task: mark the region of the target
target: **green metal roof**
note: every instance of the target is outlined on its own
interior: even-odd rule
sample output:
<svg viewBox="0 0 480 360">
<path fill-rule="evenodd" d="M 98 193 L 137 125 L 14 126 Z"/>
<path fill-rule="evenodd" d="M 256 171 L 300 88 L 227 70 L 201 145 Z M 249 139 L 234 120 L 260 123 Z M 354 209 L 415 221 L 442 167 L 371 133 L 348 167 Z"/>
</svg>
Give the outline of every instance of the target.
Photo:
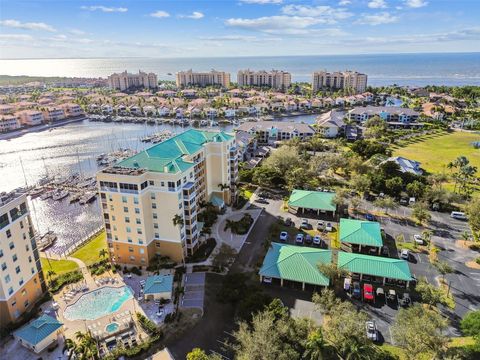
<svg viewBox="0 0 480 360">
<path fill-rule="evenodd" d="M 147 277 L 145 284 L 144 290 L 144 294 L 155 294 L 168 292 L 172 292 L 173 282 L 173 275 L 155 275 Z"/>
<path fill-rule="evenodd" d="M 409 267 L 408 262 L 404 260 L 400 259 L 381 257 L 354 253 L 342 252 L 338 252 L 338 268 L 342 268 L 348 270 L 349 272 L 400 280 L 408 281 L 412 280 L 412 278 Z"/>
<path fill-rule="evenodd" d="M 46 315 L 42 315 L 42 316 L 32 321 L 21 328 L 14 333 L 15 336 L 32 345 L 36 345 L 43 340 L 63 326 L 63 324 L 56 319 L 50 316 Z"/>
<path fill-rule="evenodd" d="M 193 129 L 191 129 L 153 146 L 137 154 L 118 163 L 117 166 L 131 168 L 141 168 L 156 172 L 164 172 L 173 173 L 182 172 L 195 165 L 191 162 L 187 162 L 181 158 L 185 155 L 190 155 L 200 150 L 206 142 L 222 142 L 230 140 L 234 137 L 224 132 L 211 132 Z"/>
<path fill-rule="evenodd" d="M 335 193 L 331 192 L 309 191 L 305 190 L 299 190 L 295 189 L 290 196 L 288 203 L 289 206 L 311 209 L 329 211 L 336 211 L 336 207 L 332 202 L 335 196 Z"/>
<path fill-rule="evenodd" d="M 308 247 L 303 247 L 285 244 L 280 244 L 273 242 L 266 255 L 262 266 L 258 274 L 263 276 L 276 278 L 317 285 L 325 286 L 329 286 L 329 278 L 319 271 L 317 265 L 320 263 L 330 263 L 332 258 L 332 254 L 330 250 L 325 250 Z"/>
<path fill-rule="evenodd" d="M 352 219 L 345 219 L 341 218 L 339 226 L 340 229 L 339 233 L 340 241 L 352 244 L 357 244 L 361 245 L 379 247 L 383 246 L 383 242 L 380 225 L 378 222 L 365 221 Z"/>
</svg>

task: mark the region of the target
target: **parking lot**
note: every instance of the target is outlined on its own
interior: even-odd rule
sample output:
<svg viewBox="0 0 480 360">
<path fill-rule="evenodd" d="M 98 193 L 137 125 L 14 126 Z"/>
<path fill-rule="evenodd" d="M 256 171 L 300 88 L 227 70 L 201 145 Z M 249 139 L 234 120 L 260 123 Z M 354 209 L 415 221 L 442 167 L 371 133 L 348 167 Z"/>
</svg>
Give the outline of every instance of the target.
<svg viewBox="0 0 480 360">
<path fill-rule="evenodd" d="M 184 293 L 181 305 L 184 308 L 198 308 L 203 310 L 204 303 L 205 281 L 205 273 L 191 273 L 185 275 L 185 280 Z"/>
</svg>

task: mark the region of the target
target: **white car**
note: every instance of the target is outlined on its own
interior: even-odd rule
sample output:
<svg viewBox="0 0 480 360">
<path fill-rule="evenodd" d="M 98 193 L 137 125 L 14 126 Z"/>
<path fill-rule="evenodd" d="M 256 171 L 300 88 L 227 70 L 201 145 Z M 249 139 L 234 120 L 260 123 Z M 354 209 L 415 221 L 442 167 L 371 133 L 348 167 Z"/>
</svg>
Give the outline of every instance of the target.
<svg viewBox="0 0 480 360">
<path fill-rule="evenodd" d="M 319 221 L 317 224 L 317 230 L 323 230 L 325 226 L 325 223 L 323 221 Z"/>
<path fill-rule="evenodd" d="M 332 232 L 333 230 L 333 225 L 331 223 L 327 223 L 325 229 L 327 232 Z"/>
<path fill-rule="evenodd" d="M 304 235 L 300 233 L 301 234 L 297 234 L 296 237 L 295 242 L 301 244 L 303 244 Z"/>
<path fill-rule="evenodd" d="M 283 230 L 280 234 L 279 239 L 282 241 L 287 241 L 288 239 L 288 232 L 284 231 Z"/>
<path fill-rule="evenodd" d="M 402 248 L 400 257 L 405 260 L 409 260 L 410 258 L 410 251 L 407 249 L 403 249 Z"/>
<path fill-rule="evenodd" d="M 263 282 L 266 283 L 272 283 L 272 278 L 270 277 L 263 277 Z"/>
<path fill-rule="evenodd" d="M 313 244 L 316 245 L 320 245 L 321 241 L 321 237 L 319 235 L 315 235 L 313 238 Z"/>
<path fill-rule="evenodd" d="M 300 228 L 309 228 L 309 223 L 307 219 L 302 219 L 301 225 Z"/>
<path fill-rule="evenodd" d="M 416 234 L 413 236 L 415 243 L 416 243 L 420 245 L 423 245 L 424 244 L 424 240 L 422 236 L 418 234 Z"/>
<path fill-rule="evenodd" d="M 369 339 L 375 342 L 378 340 L 378 332 L 376 326 L 375 321 L 367 321 L 366 324 L 366 334 L 368 338 Z"/>
</svg>

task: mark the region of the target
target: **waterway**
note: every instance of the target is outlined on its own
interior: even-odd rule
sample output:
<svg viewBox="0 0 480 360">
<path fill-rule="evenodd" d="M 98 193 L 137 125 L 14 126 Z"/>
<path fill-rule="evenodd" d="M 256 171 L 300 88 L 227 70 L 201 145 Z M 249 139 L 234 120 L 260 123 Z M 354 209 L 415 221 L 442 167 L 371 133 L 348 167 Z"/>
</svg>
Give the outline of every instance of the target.
<svg viewBox="0 0 480 360">
<path fill-rule="evenodd" d="M 0 140 L 0 192 L 9 191 L 22 186 L 36 184 L 44 175 L 65 177 L 77 173 L 84 177 L 92 176 L 99 170 L 95 159 L 99 154 L 111 152 L 123 148 L 129 148 L 139 151 L 153 145 L 143 143 L 139 140 L 145 136 L 166 129 L 178 134 L 190 128 L 188 127 L 124 123 L 114 123 L 92 122 L 87 119 L 80 122 L 70 124 L 45 131 L 28 133 L 19 137 L 8 140 Z M 48 200 L 44 201 L 39 198 L 29 200 L 35 226 L 41 234 L 51 229 L 57 233 L 58 240 L 50 250 L 57 253 L 63 253 L 66 249 L 84 238 L 102 225 L 100 210 L 97 201 L 87 205 L 69 204 L 68 197 L 61 201 Z M 298 122 L 313 123 L 316 115 L 304 115 L 282 119 Z M 234 129 L 232 125 L 213 128 L 230 132 Z"/>
</svg>

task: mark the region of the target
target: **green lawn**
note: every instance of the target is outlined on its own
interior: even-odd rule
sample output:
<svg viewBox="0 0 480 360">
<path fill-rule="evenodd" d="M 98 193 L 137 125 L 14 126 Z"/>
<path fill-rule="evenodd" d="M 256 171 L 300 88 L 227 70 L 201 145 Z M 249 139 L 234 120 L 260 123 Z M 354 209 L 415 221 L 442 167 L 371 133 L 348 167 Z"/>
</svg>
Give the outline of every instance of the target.
<svg viewBox="0 0 480 360">
<path fill-rule="evenodd" d="M 106 235 L 104 231 L 100 233 L 90 241 L 73 253 L 71 256 L 79 259 L 83 261 L 87 266 L 92 264 L 101 260 L 99 254 L 101 249 L 105 249 L 108 251 L 106 239 Z"/>
<path fill-rule="evenodd" d="M 41 261 L 42 267 L 44 271 L 45 277 L 49 270 L 53 270 L 56 274 L 56 275 L 60 275 L 78 269 L 78 265 L 73 261 L 69 260 L 49 260 L 49 261 L 45 258 L 41 257 Z"/>
<path fill-rule="evenodd" d="M 446 135 L 428 137 L 424 140 L 402 146 L 398 146 L 393 152 L 393 156 L 402 156 L 420 162 L 422 168 L 432 173 L 447 173 L 450 171 L 445 167 L 449 162 L 454 160 L 459 156 L 465 156 L 470 160 L 471 164 L 480 168 L 480 150 L 474 148 L 471 144 L 476 141 L 480 141 L 480 134 L 469 133 L 465 132 L 454 132 Z"/>
</svg>

